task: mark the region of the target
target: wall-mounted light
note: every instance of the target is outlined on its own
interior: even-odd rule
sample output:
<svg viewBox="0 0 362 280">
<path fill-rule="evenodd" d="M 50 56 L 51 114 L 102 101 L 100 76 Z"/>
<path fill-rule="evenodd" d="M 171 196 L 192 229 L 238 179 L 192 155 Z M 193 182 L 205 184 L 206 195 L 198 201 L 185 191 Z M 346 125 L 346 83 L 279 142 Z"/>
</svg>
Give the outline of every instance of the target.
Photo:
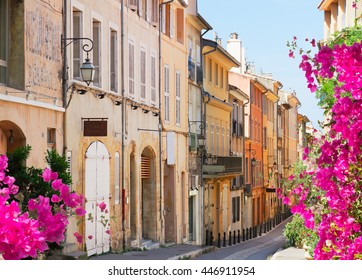
<svg viewBox="0 0 362 280">
<path fill-rule="evenodd" d="M 10 130 L 10 135 L 8 139 L 10 144 L 13 144 L 14 142 L 13 130 Z"/>
<path fill-rule="evenodd" d="M 146 114 L 150 111 L 146 109 L 142 109 L 142 111 Z"/>
<path fill-rule="evenodd" d="M 78 88 L 77 93 L 81 95 L 85 95 L 87 92 L 87 90 L 83 89 L 79 89 Z"/>
<path fill-rule="evenodd" d="M 121 101 L 117 100 L 115 100 L 114 103 L 116 106 L 119 106 L 123 103 Z"/>
<path fill-rule="evenodd" d="M 95 69 L 94 65 L 90 62 L 89 56 L 89 52 L 93 49 L 93 42 L 91 39 L 87 38 L 64 38 L 61 35 L 61 39 L 63 51 L 69 44 L 73 43 L 77 43 L 78 41 L 82 41 L 84 40 L 89 41 L 90 45 L 89 44 L 85 44 L 82 46 L 83 52 L 84 50 L 87 54 L 85 61 L 80 68 L 82 79 L 89 87 L 89 83 L 93 82 L 95 74 Z"/>
<path fill-rule="evenodd" d="M 157 112 L 152 112 L 153 116 L 158 117 L 159 115 L 159 113 Z"/>
<path fill-rule="evenodd" d="M 137 110 L 138 108 L 138 106 L 134 104 L 131 104 L 132 111 L 133 110 Z"/>
<path fill-rule="evenodd" d="M 100 93 L 96 94 L 96 97 L 99 99 L 103 99 L 104 98 L 106 94 L 104 93 Z"/>
</svg>

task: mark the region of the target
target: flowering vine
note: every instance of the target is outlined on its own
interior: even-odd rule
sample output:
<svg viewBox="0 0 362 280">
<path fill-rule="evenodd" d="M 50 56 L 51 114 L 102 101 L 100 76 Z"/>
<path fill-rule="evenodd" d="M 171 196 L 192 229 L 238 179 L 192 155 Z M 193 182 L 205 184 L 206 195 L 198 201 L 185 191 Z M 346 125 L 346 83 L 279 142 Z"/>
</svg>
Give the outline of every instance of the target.
<svg viewBox="0 0 362 280">
<path fill-rule="evenodd" d="M 362 234 L 361 230 L 362 220 L 362 160 L 361 156 L 362 138 L 362 31 L 360 27 L 346 29 L 338 33 L 313 56 L 300 49 L 301 59 L 300 68 L 304 71 L 310 92 L 317 92 L 317 96 L 320 100 L 320 104 L 324 105 L 325 112 L 331 116 L 328 134 L 319 139 L 313 139 L 304 152 L 304 164 L 309 167 L 298 175 L 302 178 L 310 178 L 309 183 L 293 181 L 290 194 L 296 198 L 296 202 L 291 211 L 304 218 L 306 227 L 315 231 L 319 238 L 314 250 L 314 259 L 362 259 Z M 297 50 L 296 37 L 290 45 L 291 49 L 289 56 Z M 351 34 L 360 39 L 351 38 Z"/>
</svg>

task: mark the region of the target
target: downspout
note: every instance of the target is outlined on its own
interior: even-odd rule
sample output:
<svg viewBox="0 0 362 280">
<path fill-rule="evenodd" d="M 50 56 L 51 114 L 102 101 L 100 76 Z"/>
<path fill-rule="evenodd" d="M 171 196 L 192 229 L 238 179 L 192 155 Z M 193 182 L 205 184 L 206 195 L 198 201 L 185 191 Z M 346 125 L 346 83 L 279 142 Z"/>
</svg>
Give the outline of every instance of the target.
<svg viewBox="0 0 362 280">
<path fill-rule="evenodd" d="M 205 234 L 204 226 L 205 228 L 205 214 L 204 210 L 206 209 L 204 208 L 205 200 L 204 202 L 205 197 L 205 193 L 204 195 L 205 189 L 204 185 L 203 168 L 203 160 L 201 157 L 200 164 L 201 173 L 200 175 L 201 187 L 203 191 L 201 193 L 202 198 L 200 198 L 202 202 L 201 213 L 202 226 L 201 227 L 201 239 L 204 245 L 206 241 Z M 201 88 L 201 110 L 200 115 L 201 113 L 200 119 L 201 119 L 203 124 L 204 124 L 202 133 L 204 134 L 206 127 L 206 120 L 205 116 L 204 111 L 206 112 L 206 104 L 204 101 L 204 97 L 203 99 L 204 94 L 203 81 L 202 83 Z M 201 34 L 200 35 L 200 57 L 202 58 L 202 38 L 207 32 L 211 30 L 212 29 L 207 29 Z M 201 60 L 201 64 L 200 66 L 202 71 L 202 82 L 204 74 L 203 72 L 204 66 L 203 60 Z M 204 109 L 203 107 L 203 103 L 205 107 Z M 197 6 L 197 1 L 196 4 Z"/>
<path fill-rule="evenodd" d="M 65 41 L 61 40 L 61 48 L 63 52 L 63 60 L 62 81 L 62 96 L 63 106 L 65 110 L 63 114 L 63 150 L 62 152 L 63 156 L 66 156 L 67 145 L 66 134 L 66 115 L 67 93 L 67 89 L 68 85 L 67 81 L 68 79 L 67 74 L 67 49 L 65 46 Z M 63 0 L 63 37 L 67 39 L 67 0 Z"/>
<path fill-rule="evenodd" d="M 122 106 L 122 114 L 121 118 L 122 132 L 122 138 L 121 142 L 122 148 L 121 164 L 122 188 L 122 237 L 123 235 L 122 246 L 124 252 L 126 248 L 126 223 L 125 214 L 126 216 L 125 209 L 126 196 L 125 175 L 125 131 L 126 133 L 125 127 L 126 111 L 125 96 L 125 92 L 124 79 L 125 81 L 124 72 L 124 35 L 125 37 L 124 30 L 124 1 L 122 0 L 121 3 L 121 62 L 122 60 L 121 67 L 121 84 Z"/>
<path fill-rule="evenodd" d="M 203 87 L 202 88 L 202 100 L 204 104 L 204 112 L 200 112 L 204 115 L 202 115 L 204 124 L 206 129 L 206 113 L 207 105 L 210 101 L 210 94 L 205 91 Z M 210 190 L 208 187 L 208 227 L 206 228 L 210 229 Z M 217 46 L 216 44 L 215 48 L 203 54 L 203 61 L 205 64 L 205 56 L 217 50 Z M 202 53 L 203 46 L 202 43 L 202 37 L 208 30 L 201 35 L 201 45 L 200 50 L 201 48 L 201 55 Z M 203 157 L 201 160 L 201 174 L 203 174 Z M 208 99 L 205 103 L 204 99 L 204 94 L 207 95 Z M 206 139 L 206 134 L 205 137 Z"/>
<path fill-rule="evenodd" d="M 162 163 L 162 159 L 163 155 L 162 150 L 162 131 L 163 129 L 161 112 L 162 100 L 161 88 L 162 80 L 161 82 L 162 64 L 161 66 L 162 60 L 162 53 L 161 55 L 162 49 L 162 6 L 173 2 L 175 0 L 170 0 L 165 2 L 161 2 L 159 5 L 159 40 L 158 44 L 159 50 L 159 58 L 158 56 L 159 64 L 158 86 L 159 94 L 159 117 L 158 115 L 159 122 L 158 126 L 159 136 L 159 193 L 160 203 L 159 201 L 160 215 L 161 226 L 160 228 L 161 232 L 160 237 L 160 242 L 161 240 L 163 228 L 163 216 L 162 201 L 163 197 L 162 192 L 162 167 L 163 169 Z"/>
</svg>

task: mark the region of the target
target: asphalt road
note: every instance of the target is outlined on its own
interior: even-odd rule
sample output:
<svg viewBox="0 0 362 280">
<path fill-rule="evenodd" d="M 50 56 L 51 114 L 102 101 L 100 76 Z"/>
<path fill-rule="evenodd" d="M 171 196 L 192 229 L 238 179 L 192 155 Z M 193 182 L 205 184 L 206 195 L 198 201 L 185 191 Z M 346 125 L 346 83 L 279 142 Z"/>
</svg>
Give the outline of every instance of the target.
<svg viewBox="0 0 362 280">
<path fill-rule="evenodd" d="M 201 260 L 264 260 L 268 259 L 268 257 L 273 255 L 280 248 L 285 244 L 285 239 L 282 233 L 284 228 L 285 224 L 289 222 L 291 218 L 289 218 L 269 232 L 261 236 L 241 243 L 230 247 L 225 247 L 221 248 L 209 253 L 204 254 L 194 259 Z"/>
</svg>

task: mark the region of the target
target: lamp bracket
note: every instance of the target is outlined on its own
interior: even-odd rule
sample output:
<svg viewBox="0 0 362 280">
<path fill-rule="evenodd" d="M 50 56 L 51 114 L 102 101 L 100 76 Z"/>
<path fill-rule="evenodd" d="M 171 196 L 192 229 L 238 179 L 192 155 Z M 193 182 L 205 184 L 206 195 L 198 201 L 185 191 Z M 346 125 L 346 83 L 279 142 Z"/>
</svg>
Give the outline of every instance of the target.
<svg viewBox="0 0 362 280">
<path fill-rule="evenodd" d="M 89 38 L 84 37 L 74 38 L 76 37 L 68 38 L 64 38 L 62 34 L 61 36 L 61 40 L 63 44 L 64 49 L 65 48 L 72 43 L 78 43 L 78 41 L 86 41 L 90 42 L 88 43 L 83 44 L 82 48 L 87 54 L 87 59 L 88 57 L 88 53 L 93 50 L 93 41 Z"/>
</svg>

